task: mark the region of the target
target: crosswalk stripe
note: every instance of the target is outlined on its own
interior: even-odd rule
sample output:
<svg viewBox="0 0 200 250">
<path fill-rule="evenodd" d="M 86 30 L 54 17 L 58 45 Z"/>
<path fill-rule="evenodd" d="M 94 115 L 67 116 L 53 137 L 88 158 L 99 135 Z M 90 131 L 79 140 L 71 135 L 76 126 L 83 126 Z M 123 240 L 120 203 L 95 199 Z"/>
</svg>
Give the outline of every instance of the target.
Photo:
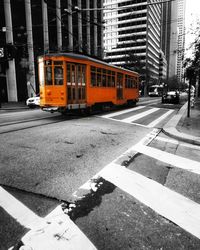
<svg viewBox="0 0 200 250">
<path fill-rule="evenodd" d="M 136 145 L 132 147 L 138 152 L 146 155 L 151 157 L 155 159 L 166 163 L 179 168 L 192 172 L 198 174 L 200 174 L 200 163 L 196 161 L 192 160 L 176 155 L 154 148 L 147 146 L 139 144 L 136 144 Z"/>
<path fill-rule="evenodd" d="M 26 228 L 31 229 L 35 227 L 37 225 L 42 223 L 43 221 L 43 219 L 42 218 L 38 216 L 28 208 L 22 203 L 13 196 L 6 191 L 6 190 L 1 187 L 0 188 L 0 206 L 9 214 L 19 223 Z"/>
<path fill-rule="evenodd" d="M 140 106 L 136 107 L 120 111 L 105 115 L 103 115 L 100 117 L 107 118 L 108 118 L 124 114 L 129 113 L 129 112 L 139 110 L 145 108 L 145 106 Z"/>
<path fill-rule="evenodd" d="M 134 115 L 124 119 L 121 120 L 126 123 L 130 123 L 139 119 L 155 112 L 160 109 L 158 108 L 152 108 L 152 109 L 139 113 L 141 114 Z"/>
<path fill-rule="evenodd" d="M 200 205 L 189 199 L 152 180 L 141 175 L 122 166 L 113 163 L 109 165 L 105 168 L 99 173 L 103 178 L 112 183 L 124 191 L 128 193 L 137 199 L 141 202 L 148 206 L 162 216 L 168 219 L 184 229 L 185 230 L 197 237 L 200 238 Z"/>
<path fill-rule="evenodd" d="M 173 110 L 170 110 L 168 111 L 157 119 L 152 122 L 151 123 L 146 126 L 148 127 L 153 127 L 157 125 L 157 124 L 163 120 L 173 112 Z"/>
<path fill-rule="evenodd" d="M 66 249 L 73 250 L 80 250 L 84 249 L 91 250 L 96 250 L 96 248 L 90 241 L 81 231 L 75 224 L 75 223 L 70 220 L 69 216 L 65 215 L 60 205 L 55 209 L 48 215 L 44 218 L 40 217 L 37 215 L 22 203 L 0 186 L 0 206 L 11 216 L 19 223 L 26 228 L 31 230 L 22 238 L 22 242 L 26 245 L 30 247 L 30 249 L 38 249 L 45 250 L 43 249 L 53 250 L 58 249 L 62 250 Z"/>
<path fill-rule="evenodd" d="M 29 246 L 33 249 L 38 249 L 45 250 L 43 249 L 53 250 L 57 249 L 62 250 L 80 250 L 84 249 L 89 250 L 97 250 L 95 246 L 90 241 L 83 233 L 74 222 L 70 219 L 68 215 L 63 212 L 61 206 L 57 206 L 49 215 L 45 217 L 47 223 L 36 230 L 31 230 L 22 238 L 22 242 L 26 245 L 24 246 Z"/>
</svg>

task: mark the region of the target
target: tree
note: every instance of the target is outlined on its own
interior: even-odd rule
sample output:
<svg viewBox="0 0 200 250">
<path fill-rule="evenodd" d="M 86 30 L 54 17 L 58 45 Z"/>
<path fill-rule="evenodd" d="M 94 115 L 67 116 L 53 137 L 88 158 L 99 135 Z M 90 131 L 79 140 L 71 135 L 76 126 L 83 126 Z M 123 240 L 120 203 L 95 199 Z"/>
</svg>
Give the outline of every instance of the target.
<svg viewBox="0 0 200 250">
<path fill-rule="evenodd" d="M 197 23 L 198 25 L 195 31 L 196 37 L 196 38 L 192 44 L 189 46 L 192 47 L 193 45 L 193 58 L 186 58 L 184 62 L 185 72 L 185 77 L 189 80 L 191 84 L 195 86 L 197 82 L 197 96 L 199 96 L 200 94 L 199 82 L 200 76 L 200 22 L 198 21 Z"/>
</svg>

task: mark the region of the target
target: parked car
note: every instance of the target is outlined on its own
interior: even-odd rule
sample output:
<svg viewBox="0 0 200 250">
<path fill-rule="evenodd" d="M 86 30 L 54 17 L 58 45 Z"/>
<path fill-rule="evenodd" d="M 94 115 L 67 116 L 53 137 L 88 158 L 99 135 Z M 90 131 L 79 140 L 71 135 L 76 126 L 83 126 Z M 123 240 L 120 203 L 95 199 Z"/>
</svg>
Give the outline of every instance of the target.
<svg viewBox="0 0 200 250">
<path fill-rule="evenodd" d="M 168 92 L 164 94 L 163 93 L 162 99 L 162 103 L 168 103 L 175 104 L 179 104 L 180 100 L 180 93 L 177 91 L 170 91 Z"/>
<path fill-rule="evenodd" d="M 39 107 L 40 103 L 40 97 L 41 96 L 37 95 L 36 96 L 28 98 L 26 101 L 26 105 L 30 108 L 34 108 Z"/>
</svg>

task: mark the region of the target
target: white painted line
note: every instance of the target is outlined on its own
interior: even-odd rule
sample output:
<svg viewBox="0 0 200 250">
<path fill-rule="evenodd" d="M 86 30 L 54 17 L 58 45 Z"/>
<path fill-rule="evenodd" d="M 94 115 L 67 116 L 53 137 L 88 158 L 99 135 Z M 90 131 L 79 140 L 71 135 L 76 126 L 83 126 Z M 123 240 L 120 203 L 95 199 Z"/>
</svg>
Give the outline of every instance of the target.
<svg viewBox="0 0 200 250">
<path fill-rule="evenodd" d="M 22 242 L 27 246 L 32 247 L 29 249 L 38 250 L 53 250 L 57 249 L 62 250 L 80 250 L 84 249 L 89 250 L 96 250 L 96 248 L 74 223 L 70 220 L 69 216 L 65 214 L 60 205 L 55 209 L 48 215 L 44 218 L 38 216 L 27 207 L 23 204 L 1 187 L 0 188 L 0 206 L 8 213 L 19 223 L 26 228 L 31 229 L 22 239 Z"/>
<path fill-rule="evenodd" d="M 162 216 L 168 219 L 195 236 L 200 238 L 200 205 L 189 199 L 173 191 L 154 181 L 124 167 L 115 164 L 111 164 L 102 170 L 100 174 L 103 178 L 112 183 L 124 191 L 128 193 L 137 199 L 141 202 L 148 206 Z"/>
<path fill-rule="evenodd" d="M 117 164 L 121 161 L 128 160 L 129 160 L 134 157 L 137 153 L 137 151 L 135 151 L 135 145 L 129 148 L 129 149 L 119 156 L 109 164 L 102 169 L 107 168 L 108 165 Z M 78 194 L 80 190 L 81 192 L 80 193 L 82 196 L 82 192 L 81 190 L 92 190 L 92 185 L 93 181 L 92 180 L 98 179 L 100 175 L 100 173 L 98 173 L 95 175 L 89 180 L 81 186 L 80 186 L 78 190 L 73 193 L 73 195 L 76 199 L 78 197 L 79 199 L 82 197 Z M 143 144 L 147 145 L 159 134 L 160 130 L 158 129 L 153 129 L 150 133 L 145 136 L 142 140 L 140 140 L 138 144 Z"/>
<path fill-rule="evenodd" d="M 140 101 L 139 99 L 139 104 L 143 104 L 144 102 L 144 104 L 148 103 L 155 104 L 153 103 L 158 104 L 156 103 L 161 102 L 161 99 L 160 98 L 156 100 L 145 100 L 147 101 L 144 100 Z"/>
<path fill-rule="evenodd" d="M 31 246 L 31 249 L 38 250 L 58 250 L 56 249 L 63 250 L 97 250 L 96 248 L 89 240 L 80 230 L 70 219 L 68 215 L 64 214 L 61 206 L 59 206 L 51 212 L 46 218 L 48 224 L 49 225 L 36 231 L 33 230 L 29 232 L 22 238 L 22 242 L 27 246 Z"/>
<path fill-rule="evenodd" d="M 192 160 L 176 155 L 154 148 L 140 144 L 138 144 L 133 147 L 133 148 L 138 152 L 146 155 L 155 159 L 166 163 L 179 168 L 192 172 L 198 174 L 200 174 L 200 163 L 196 161 Z"/>
<path fill-rule="evenodd" d="M 179 144 L 179 146 L 187 147 L 190 148 L 198 150 L 200 150 L 200 146 L 187 143 L 181 143 L 178 141 L 174 139 L 165 138 L 160 136 L 159 136 L 155 139 L 157 140 L 170 143 L 178 145 L 177 144 Z"/>
<path fill-rule="evenodd" d="M 173 112 L 175 111 L 172 110 L 170 110 L 164 114 L 157 119 L 152 122 L 150 124 L 149 123 L 147 127 L 153 127 L 159 123 Z"/>
<path fill-rule="evenodd" d="M 43 219 L 34 213 L 22 203 L 13 196 L 6 191 L 6 190 L 1 187 L 0 188 L 0 206 L 9 214 L 19 223 L 26 228 L 31 229 L 42 223 L 43 223 Z"/>
<path fill-rule="evenodd" d="M 153 108 L 151 109 L 141 113 L 127 118 L 122 120 L 123 122 L 127 123 L 131 123 L 131 122 L 139 119 L 144 117 L 157 111 L 158 110 L 160 109 L 158 108 Z"/>
<path fill-rule="evenodd" d="M 129 112 L 134 111 L 145 108 L 145 106 L 139 106 L 137 107 L 136 107 L 120 111 L 105 115 L 100 116 L 100 117 L 107 118 L 108 118 L 124 114 Z"/>
<path fill-rule="evenodd" d="M 122 121 L 124 120 L 120 120 L 113 118 L 107 118 L 107 119 L 117 122 L 125 123 L 138 126 L 147 128 L 147 126 L 142 124 L 134 123 L 132 123 L 130 122 L 131 123 L 127 122 L 129 123 Z"/>
</svg>

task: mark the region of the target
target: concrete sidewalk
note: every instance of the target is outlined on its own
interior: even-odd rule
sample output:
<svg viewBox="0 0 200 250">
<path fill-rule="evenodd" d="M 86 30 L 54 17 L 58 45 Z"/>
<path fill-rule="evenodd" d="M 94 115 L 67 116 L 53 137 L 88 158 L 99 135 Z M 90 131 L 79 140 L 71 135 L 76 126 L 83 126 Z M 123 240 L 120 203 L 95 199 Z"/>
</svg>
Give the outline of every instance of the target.
<svg viewBox="0 0 200 250">
<path fill-rule="evenodd" d="M 188 103 L 186 102 L 175 116 L 173 116 L 171 120 L 163 127 L 163 132 L 169 136 L 179 140 L 197 145 L 200 145 L 200 98 L 197 98 L 195 102 L 194 108 L 190 108 L 190 117 L 187 117 L 187 115 Z"/>
<path fill-rule="evenodd" d="M 1 110 L 4 111 L 9 110 L 7 111 L 12 110 L 18 110 L 29 109 L 27 105 L 26 106 L 25 102 L 8 102 L 4 103 L 1 103 L 0 110 L 1 112 Z"/>
</svg>

